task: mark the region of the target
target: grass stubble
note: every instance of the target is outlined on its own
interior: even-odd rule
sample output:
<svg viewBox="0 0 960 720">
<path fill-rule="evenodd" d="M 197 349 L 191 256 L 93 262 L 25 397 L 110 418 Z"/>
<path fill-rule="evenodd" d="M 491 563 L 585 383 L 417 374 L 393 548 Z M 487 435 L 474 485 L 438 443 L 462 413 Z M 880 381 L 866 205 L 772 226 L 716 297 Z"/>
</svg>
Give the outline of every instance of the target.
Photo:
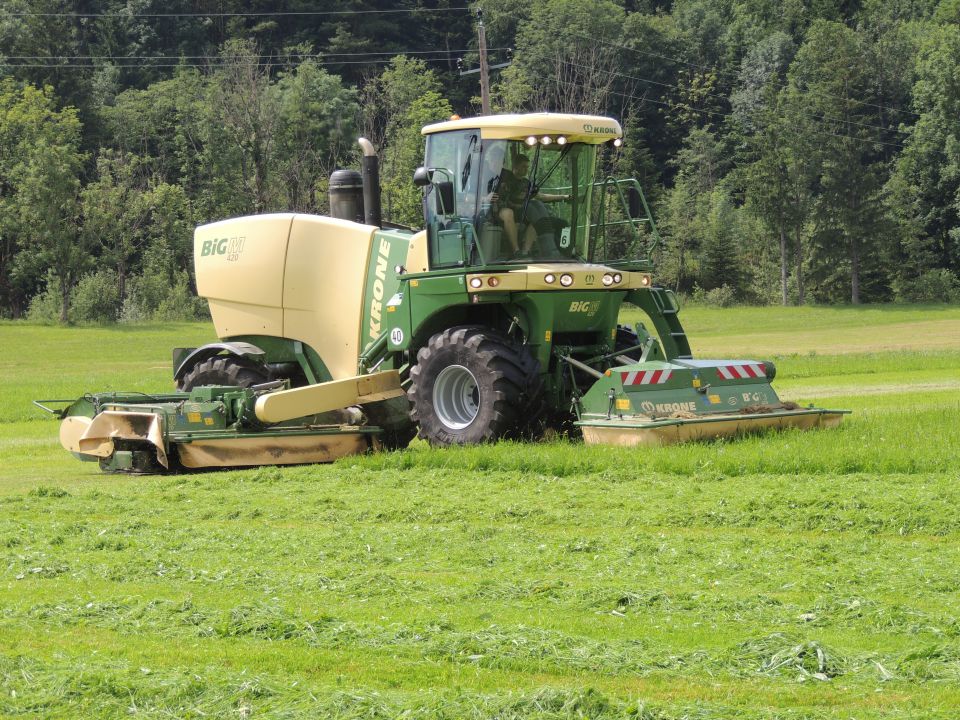
<svg viewBox="0 0 960 720">
<path fill-rule="evenodd" d="M 882 345 L 892 326 L 919 321 L 937 325 L 941 339 L 960 318 L 957 308 L 889 308 L 862 311 L 752 309 L 691 312 L 706 336 L 697 354 L 772 357 L 779 369 L 776 387 L 783 397 L 856 410 L 837 431 L 785 434 L 648 450 L 586 447 L 563 440 L 438 451 L 417 443 L 405 452 L 348 458 L 333 465 L 146 477 L 105 476 L 61 452 L 54 424 L 32 411 L 30 398 L 71 396 L 103 387 L 148 390 L 168 387 L 167 348 L 211 336 L 206 325 L 67 330 L 12 324 L 0 326 L 0 715 L 41 717 L 634 718 L 953 718 L 960 703 L 960 515 L 958 508 L 960 339 L 931 348 Z M 819 353 L 810 348 L 835 321 L 852 340 L 841 352 Z M 764 354 L 785 329 L 796 334 L 802 354 Z"/>
</svg>

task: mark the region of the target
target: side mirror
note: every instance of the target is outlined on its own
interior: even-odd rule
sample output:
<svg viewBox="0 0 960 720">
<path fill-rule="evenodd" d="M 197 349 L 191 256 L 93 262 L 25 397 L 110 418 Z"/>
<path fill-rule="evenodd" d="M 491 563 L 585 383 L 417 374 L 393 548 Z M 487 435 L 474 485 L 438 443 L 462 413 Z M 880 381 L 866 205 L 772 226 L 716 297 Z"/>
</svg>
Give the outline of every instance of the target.
<svg viewBox="0 0 960 720">
<path fill-rule="evenodd" d="M 444 215 L 451 215 L 455 214 L 455 203 L 453 182 L 449 181 L 441 181 L 435 183 L 436 191 L 438 195 L 438 201 L 440 206 L 438 212 Z"/>
<path fill-rule="evenodd" d="M 627 191 L 628 211 L 631 219 L 637 219 L 643 217 L 642 212 L 642 207 L 640 193 L 635 186 L 628 186 Z"/>
<path fill-rule="evenodd" d="M 413 182 L 416 187 L 428 187 L 431 183 L 431 172 L 425 167 L 421 166 L 416 169 L 413 176 Z"/>
</svg>

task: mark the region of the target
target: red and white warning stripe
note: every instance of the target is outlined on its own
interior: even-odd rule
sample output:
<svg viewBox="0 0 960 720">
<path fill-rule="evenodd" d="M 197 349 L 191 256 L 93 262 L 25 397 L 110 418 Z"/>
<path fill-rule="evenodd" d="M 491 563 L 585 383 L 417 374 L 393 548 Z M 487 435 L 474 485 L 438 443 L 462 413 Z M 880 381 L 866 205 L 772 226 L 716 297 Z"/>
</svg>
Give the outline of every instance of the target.
<svg viewBox="0 0 960 720">
<path fill-rule="evenodd" d="M 669 380 L 672 374 L 672 370 L 650 370 L 646 371 L 638 371 L 621 373 L 622 381 L 623 385 L 635 385 L 664 384 Z"/>
<path fill-rule="evenodd" d="M 737 364 L 721 366 L 717 366 L 717 373 L 718 377 L 727 380 L 757 378 L 765 378 L 765 369 L 763 363 L 748 363 L 746 364 Z"/>
</svg>

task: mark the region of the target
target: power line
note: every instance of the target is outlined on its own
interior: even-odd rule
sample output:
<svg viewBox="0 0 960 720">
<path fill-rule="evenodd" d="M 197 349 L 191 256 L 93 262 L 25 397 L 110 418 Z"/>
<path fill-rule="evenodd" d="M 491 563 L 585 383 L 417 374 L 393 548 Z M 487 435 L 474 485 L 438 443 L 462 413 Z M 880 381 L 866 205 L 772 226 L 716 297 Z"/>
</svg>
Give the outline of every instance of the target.
<svg viewBox="0 0 960 720">
<path fill-rule="evenodd" d="M 596 38 L 591 38 L 575 34 L 573 36 L 591 43 L 599 43 L 630 52 L 670 61 L 674 63 L 701 70 L 712 71 L 720 71 L 716 67 L 695 64 L 673 57 L 642 50 Z M 858 100 L 854 98 L 837 96 L 827 93 L 821 93 L 822 96 L 847 101 L 888 111 L 899 114 L 911 115 L 919 118 L 920 114 L 904 109 L 899 109 L 884 105 Z M 727 74 L 732 74 L 733 70 L 722 70 Z"/>
<path fill-rule="evenodd" d="M 278 63 L 291 60 L 313 60 L 317 65 L 328 66 L 378 64 L 390 63 L 397 56 L 415 55 L 425 62 L 449 62 L 454 56 L 475 51 L 469 48 L 407 51 L 387 51 L 352 53 L 289 53 L 235 57 L 219 55 L 149 56 L 87 55 L 37 56 L 9 56 L 0 61 L 0 67 L 42 69 L 98 69 L 97 65 L 78 61 L 108 61 L 116 67 L 122 69 L 153 68 L 174 68 L 239 67 L 263 63 Z M 372 58 L 368 60 L 335 59 L 340 58 Z M 494 51 L 509 50 L 505 47 L 496 47 Z"/>
<path fill-rule="evenodd" d="M 269 55 L 248 56 L 262 60 L 266 59 L 285 58 L 314 59 L 337 57 L 366 57 L 407 55 L 440 54 L 452 55 L 473 52 L 477 50 L 473 48 L 458 49 L 408 50 L 353 53 L 325 52 L 317 53 L 281 53 Z M 176 61 L 181 59 L 194 60 L 212 60 L 223 59 L 224 55 L 180 55 L 176 56 L 164 55 L 147 56 L 143 55 L 128 56 L 118 55 L 24 55 L 20 56 L 1 56 L 8 60 L 128 60 L 132 61 L 147 60 L 165 60 Z M 507 50 L 511 48 L 489 48 L 493 51 Z"/>
<path fill-rule="evenodd" d="M 809 118 L 816 121 L 823 121 L 842 122 L 866 128 L 907 135 L 910 133 L 892 127 L 888 127 L 828 116 L 820 118 L 810 115 Z M 673 89 L 683 89 L 682 85 L 665 83 L 640 76 L 631 75 L 614 71 L 607 71 L 599 70 L 610 75 L 621 77 Z M 727 96 L 716 93 L 706 92 L 704 95 L 727 102 L 731 102 Z M 593 68 L 568 61 L 562 61 L 566 65 L 577 68 L 593 70 Z M 809 93 L 815 96 L 816 93 Z"/>
<path fill-rule="evenodd" d="M 247 67 L 254 64 L 254 62 L 241 62 L 228 60 L 222 62 L 212 61 L 208 63 L 191 62 L 193 63 L 164 62 L 156 63 L 119 63 L 114 66 L 121 69 L 138 68 L 152 69 L 157 68 L 182 68 L 233 67 Z M 49 63 L 10 63 L 0 62 L 0 67 L 16 68 L 49 69 L 73 69 L 94 70 L 101 69 L 97 66 L 90 64 L 68 63 L 53 64 Z M 392 60 L 391 58 L 377 59 L 359 61 L 321 61 L 314 64 L 324 66 L 357 65 L 366 65 L 389 64 Z M 427 57 L 421 59 L 425 62 L 444 62 L 449 61 L 451 57 Z"/>
<path fill-rule="evenodd" d="M 911 115 L 917 118 L 921 118 L 920 114 L 904 109 L 900 109 L 856 99 L 856 98 L 834 95 L 829 93 L 821 92 L 822 96 L 865 106 L 872 107 L 882 110 L 886 110 L 893 113 L 898 114 Z"/>
<path fill-rule="evenodd" d="M 726 118 L 733 114 L 692 107 L 684 103 L 668 103 L 617 91 L 609 90 L 610 94 L 639 101 L 641 104 L 647 102 L 670 108 L 681 107 L 695 113 Z M 865 138 L 860 138 L 849 135 L 829 132 L 822 130 L 811 130 L 814 134 L 846 139 L 862 143 L 892 147 L 902 150 L 904 146 L 900 144 Z M 577 83 L 557 80 L 559 84 L 572 88 L 578 88 L 583 87 Z"/>
<path fill-rule="evenodd" d="M 639 54 L 660 59 L 666 60 L 695 69 L 708 71 L 713 70 L 719 70 L 714 66 L 709 66 L 692 63 L 673 57 L 647 51 L 645 51 L 596 38 L 592 38 L 576 34 L 571 35 L 592 44 L 597 43 Z M 732 72 L 728 70 L 726 72 Z"/>
<path fill-rule="evenodd" d="M 273 17 L 332 16 L 382 14 L 419 13 L 450 12 L 469 11 L 469 6 L 444 8 L 421 8 L 362 10 L 318 11 L 267 12 L 199 13 L 57 13 L 11 12 L 5 15 L 14 17 L 63 18 L 119 18 L 123 19 L 136 18 L 188 18 Z"/>
</svg>

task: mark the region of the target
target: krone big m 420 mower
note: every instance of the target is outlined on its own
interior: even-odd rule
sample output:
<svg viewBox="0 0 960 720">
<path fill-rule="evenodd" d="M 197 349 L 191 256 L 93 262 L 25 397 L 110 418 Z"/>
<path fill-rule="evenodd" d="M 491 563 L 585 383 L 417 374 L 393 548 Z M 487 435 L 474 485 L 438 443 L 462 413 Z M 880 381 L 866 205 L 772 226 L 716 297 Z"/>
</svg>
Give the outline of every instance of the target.
<svg viewBox="0 0 960 720">
<path fill-rule="evenodd" d="M 621 143 L 622 127 L 611 118 L 555 114 L 529 114 L 457 119 L 425 127 L 426 157 L 412 181 L 423 190 L 425 230 L 415 231 L 381 223 L 377 158 L 364 139 L 363 172 L 337 170 L 330 182 L 331 216 L 271 214 L 232 219 L 198 227 L 194 243 L 197 289 L 208 302 L 220 343 L 174 351 L 174 377 L 179 391 L 154 394 L 111 392 L 86 395 L 61 409 L 61 444 L 82 459 L 97 460 L 105 470 L 132 471 L 321 462 L 376 447 L 403 448 L 417 433 L 434 445 L 466 444 L 537 435 L 549 427 L 582 434 L 585 442 L 635 446 L 711 438 L 766 428 L 810 428 L 837 424 L 843 413 L 781 402 L 770 385 L 776 369 L 764 361 L 693 359 L 673 292 L 657 285 L 651 254 L 660 239 L 638 182 L 595 176 L 598 147 Z M 617 324 L 625 302 L 642 310 L 650 321 L 628 329 Z"/>
</svg>

